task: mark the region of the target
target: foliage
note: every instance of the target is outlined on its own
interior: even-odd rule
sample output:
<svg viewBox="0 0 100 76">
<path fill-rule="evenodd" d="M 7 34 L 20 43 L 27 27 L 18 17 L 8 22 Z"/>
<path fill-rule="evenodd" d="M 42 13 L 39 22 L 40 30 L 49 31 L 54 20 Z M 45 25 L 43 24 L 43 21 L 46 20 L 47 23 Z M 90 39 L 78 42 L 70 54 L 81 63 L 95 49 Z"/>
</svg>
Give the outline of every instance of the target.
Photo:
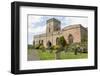
<svg viewBox="0 0 100 76">
<path fill-rule="evenodd" d="M 64 48 L 66 45 L 67 44 L 65 39 L 64 36 L 62 36 L 58 39 L 61 39 L 59 40 L 60 46 L 61 44 Z"/>
<path fill-rule="evenodd" d="M 43 50 L 41 51 L 44 52 L 45 52 L 45 48 L 44 45 L 40 45 L 39 49 Z"/>
<path fill-rule="evenodd" d="M 80 51 L 84 53 L 87 53 L 87 43 L 83 42 L 85 43 L 74 43 L 70 45 L 69 45 L 68 49 L 71 51 L 75 51 L 75 49 L 79 49 L 77 50 Z"/>
<path fill-rule="evenodd" d="M 83 42 L 83 44 L 82 42 L 80 46 L 83 48 L 83 51 L 81 52 L 86 53 L 88 52 L 88 46 L 87 42 Z"/>
<path fill-rule="evenodd" d="M 87 47 L 88 49 L 88 37 L 86 33 L 82 36 L 81 44 L 81 48 L 82 46 L 84 48 L 83 52 L 86 53 L 88 52 Z"/>
<path fill-rule="evenodd" d="M 28 49 L 33 49 L 34 47 L 35 46 L 29 45 L 28 44 Z"/>
<path fill-rule="evenodd" d="M 71 43 L 73 44 L 69 44 L 67 48 L 68 48 L 68 50 L 73 52 L 75 49 L 77 45 L 77 43 Z"/>
<path fill-rule="evenodd" d="M 35 44 L 35 49 L 39 49 L 40 45 L 41 44 L 37 44 L 36 46 Z"/>
<path fill-rule="evenodd" d="M 87 34 L 84 34 L 82 37 L 81 43 L 82 41 L 82 43 L 86 42 L 87 44 L 88 40 Z"/>
<path fill-rule="evenodd" d="M 56 52 L 60 47 L 58 46 L 60 45 L 55 45 L 51 46 L 50 50 L 51 49 L 50 53 Z"/>
<path fill-rule="evenodd" d="M 53 50 L 56 50 L 61 47 L 58 45 L 54 45 L 50 48 Z"/>
</svg>

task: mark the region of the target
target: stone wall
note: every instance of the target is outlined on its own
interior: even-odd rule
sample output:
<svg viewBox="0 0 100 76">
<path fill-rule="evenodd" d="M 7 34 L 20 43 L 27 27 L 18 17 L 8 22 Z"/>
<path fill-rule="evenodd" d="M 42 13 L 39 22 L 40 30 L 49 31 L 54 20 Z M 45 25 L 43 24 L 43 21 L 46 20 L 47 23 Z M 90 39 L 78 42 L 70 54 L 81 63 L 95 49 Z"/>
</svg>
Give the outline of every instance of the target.
<svg viewBox="0 0 100 76">
<path fill-rule="evenodd" d="M 56 45 L 56 39 L 62 36 L 64 36 L 65 39 L 67 43 L 77 43 L 81 42 L 83 37 L 86 36 L 87 36 L 87 29 L 85 28 L 80 24 L 76 24 L 67 26 L 62 29 L 61 28 L 60 23 L 62 23 L 58 20 L 53 18 L 49 20 L 47 20 L 47 22 L 46 33 L 41 34 L 37 35 L 34 36 L 34 39 L 35 45 L 41 43 L 42 40 L 44 46 L 47 47 L 48 40 L 50 42 L 51 42 L 52 45 Z"/>
<path fill-rule="evenodd" d="M 46 46 L 48 41 L 50 41 L 52 45 L 56 45 L 56 39 L 57 39 L 57 37 L 59 38 L 60 36 L 64 36 L 65 39 L 67 43 L 69 43 L 69 35 L 72 35 L 73 38 L 73 43 L 78 43 L 81 42 L 82 37 L 84 37 L 84 35 L 87 35 L 87 32 L 86 29 L 80 25 L 77 25 L 77 26 L 76 25 L 74 26 L 75 25 L 72 26 L 67 28 L 66 26 L 64 29 L 62 29 L 62 31 L 57 31 L 52 33 L 48 33 L 47 34 L 45 33 L 45 34 L 38 35 L 34 37 L 34 40 L 35 40 L 35 44 L 38 44 L 40 40 L 40 41 L 43 40 L 43 44 L 45 47 L 48 47 Z M 76 27 L 75 26 L 76 26 Z M 73 28 L 74 27 L 74 28 Z"/>
</svg>

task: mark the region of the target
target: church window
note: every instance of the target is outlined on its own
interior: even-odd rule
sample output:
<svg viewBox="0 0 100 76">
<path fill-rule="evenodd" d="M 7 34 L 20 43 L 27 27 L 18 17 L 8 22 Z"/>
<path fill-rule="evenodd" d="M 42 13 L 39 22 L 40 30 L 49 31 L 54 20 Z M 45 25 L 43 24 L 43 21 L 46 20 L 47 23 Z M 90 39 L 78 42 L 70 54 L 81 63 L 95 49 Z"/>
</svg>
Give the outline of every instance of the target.
<svg viewBox="0 0 100 76">
<path fill-rule="evenodd" d="M 49 31 L 50 33 L 50 29 L 49 27 Z"/>
<path fill-rule="evenodd" d="M 56 41 L 56 45 L 60 44 L 59 43 L 59 38 L 57 36 Z"/>
<path fill-rule="evenodd" d="M 68 38 L 69 44 L 73 43 L 73 38 L 72 34 L 69 34 Z"/>
<path fill-rule="evenodd" d="M 41 40 L 41 44 L 43 45 L 43 40 Z"/>
</svg>

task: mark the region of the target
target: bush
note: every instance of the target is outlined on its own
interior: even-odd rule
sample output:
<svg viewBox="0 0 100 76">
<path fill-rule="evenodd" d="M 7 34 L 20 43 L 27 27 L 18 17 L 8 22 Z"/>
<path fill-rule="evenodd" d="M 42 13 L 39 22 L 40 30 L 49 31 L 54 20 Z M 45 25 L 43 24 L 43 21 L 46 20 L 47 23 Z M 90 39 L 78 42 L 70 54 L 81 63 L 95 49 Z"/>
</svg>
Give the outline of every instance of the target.
<svg viewBox="0 0 100 76">
<path fill-rule="evenodd" d="M 69 44 L 69 47 L 68 45 L 67 50 L 72 51 L 72 53 L 75 49 L 77 45 L 76 43 L 72 43 L 74 44 Z"/>
<path fill-rule="evenodd" d="M 39 49 L 43 50 L 41 51 L 44 52 L 45 52 L 45 47 L 42 45 L 40 45 Z"/>
<path fill-rule="evenodd" d="M 88 53 L 87 48 L 83 48 L 85 49 L 81 52 L 85 53 Z"/>
<path fill-rule="evenodd" d="M 69 48 L 69 47 L 68 43 L 64 48 L 64 51 L 67 52 L 68 52 Z"/>
<path fill-rule="evenodd" d="M 46 48 L 42 45 L 40 45 L 39 49 L 43 49 Z"/>
<path fill-rule="evenodd" d="M 40 45 L 41 44 L 37 44 L 36 46 L 35 44 L 35 49 L 39 49 Z"/>
<path fill-rule="evenodd" d="M 50 49 L 53 50 L 54 50 L 54 46 L 55 48 L 54 44 L 53 47 L 52 45 Z"/>
<path fill-rule="evenodd" d="M 55 52 L 61 47 L 58 45 L 55 45 L 51 46 L 50 50 L 51 49 L 50 53 Z"/>
<path fill-rule="evenodd" d="M 35 46 L 29 45 L 28 44 L 28 49 L 33 49 L 34 47 Z"/>
<path fill-rule="evenodd" d="M 83 49 L 83 51 L 81 52 L 86 53 L 88 52 L 88 47 L 87 42 L 83 42 L 82 41 L 81 46 Z"/>
<path fill-rule="evenodd" d="M 55 45 L 51 47 L 53 48 L 52 49 L 56 50 L 60 48 L 60 46 L 59 45 Z"/>
</svg>

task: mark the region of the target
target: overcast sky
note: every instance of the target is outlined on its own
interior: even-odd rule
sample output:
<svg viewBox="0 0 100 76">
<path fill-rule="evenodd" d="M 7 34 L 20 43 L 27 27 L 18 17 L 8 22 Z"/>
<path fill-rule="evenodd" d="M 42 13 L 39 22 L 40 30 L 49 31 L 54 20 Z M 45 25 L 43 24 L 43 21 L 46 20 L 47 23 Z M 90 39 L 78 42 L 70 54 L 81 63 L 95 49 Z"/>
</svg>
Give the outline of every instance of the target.
<svg viewBox="0 0 100 76">
<path fill-rule="evenodd" d="M 45 33 L 46 31 L 46 21 L 51 18 L 55 18 L 59 20 L 60 22 L 61 20 L 61 28 L 63 28 L 63 27 L 75 24 L 82 24 L 82 26 L 87 27 L 89 26 L 87 26 L 88 24 L 88 18 L 86 17 L 79 17 L 65 16 L 67 17 L 63 16 L 44 16 L 40 15 L 42 16 L 36 15 L 28 15 L 28 44 L 32 44 L 34 35 L 41 34 L 41 33 Z"/>
</svg>

